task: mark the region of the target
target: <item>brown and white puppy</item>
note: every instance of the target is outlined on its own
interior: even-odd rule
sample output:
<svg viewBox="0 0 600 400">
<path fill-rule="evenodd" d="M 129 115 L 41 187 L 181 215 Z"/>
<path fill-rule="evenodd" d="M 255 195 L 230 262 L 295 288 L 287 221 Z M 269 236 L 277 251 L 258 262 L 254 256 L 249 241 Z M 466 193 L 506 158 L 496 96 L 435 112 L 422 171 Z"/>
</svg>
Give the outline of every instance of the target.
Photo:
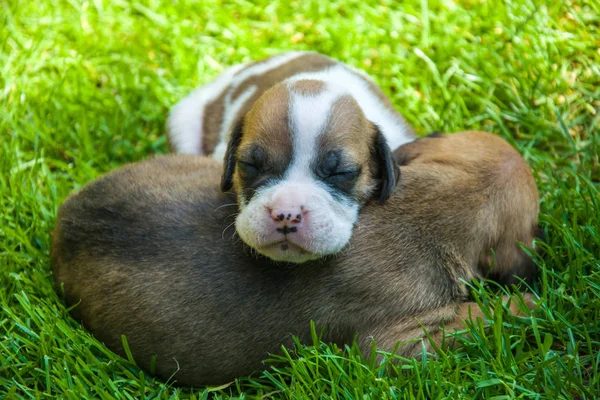
<svg viewBox="0 0 600 400">
<path fill-rule="evenodd" d="M 240 212 L 235 222 L 237 233 L 250 247 L 274 260 L 299 263 L 339 252 L 348 242 L 361 207 L 370 199 L 387 200 L 399 179 L 399 171 L 392 159 L 390 150 L 415 139 L 413 132 L 377 85 L 363 73 L 325 56 L 310 52 L 289 52 L 257 62 L 232 67 L 211 83 L 198 89 L 174 107 L 168 121 L 170 142 L 178 153 L 211 154 L 216 159 L 225 161 L 222 190 L 233 190 L 238 196 Z"/>
<path fill-rule="evenodd" d="M 293 334 L 305 343 L 311 342 L 310 319 L 324 332 L 323 340 L 341 345 L 350 344 L 358 333 L 358 345 L 369 353 L 373 337 L 381 350 L 392 351 L 400 340 L 399 355 L 410 357 L 421 353 L 421 342 L 431 349 L 423 330 L 424 326 L 438 345 L 445 331 L 462 330 L 464 319 L 486 315 L 475 303 L 467 302 L 468 289 L 464 281 L 493 275 L 510 281 L 515 273 L 522 277 L 531 277 L 536 268 L 517 243 L 530 246 L 537 232 L 538 194 L 531 172 L 519 154 L 500 138 L 485 133 L 469 132 L 420 140 L 400 148 L 395 155 L 404 164 L 403 181 L 384 207 L 367 206 L 361 214 L 348 250 L 328 259 L 300 264 L 292 268 L 275 268 L 270 261 L 248 255 L 242 243 L 224 237 L 231 195 L 220 192 L 221 164 L 203 157 L 179 155 L 157 157 L 122 168 L 90 184 L 72 196 L 61 206 L 53 238 L 52 257 L 57 289 L 64 292 L 68 304 L 74 307 L 75 317 L 111 349 L 124 355 L 121 336 L 125 334 L 135 361 L 147 371 L 155 363 L 155 373 L 164 378 L 172 376 L 183 385 L 221 384 L 262 368 L 269 353 L 279 353 L 281 345 L 291 346 Z M 490 272 L 492 248 L 495 252 L 494 269 Z"/>
</svg>

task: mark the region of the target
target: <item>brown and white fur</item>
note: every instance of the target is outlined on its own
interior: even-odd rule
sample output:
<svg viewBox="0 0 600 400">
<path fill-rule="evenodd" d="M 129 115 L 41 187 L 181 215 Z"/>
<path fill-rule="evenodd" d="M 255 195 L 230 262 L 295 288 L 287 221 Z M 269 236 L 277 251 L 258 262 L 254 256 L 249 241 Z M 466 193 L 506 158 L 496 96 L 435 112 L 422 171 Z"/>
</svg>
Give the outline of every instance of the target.
<svg viewBox="0 0 600 400">
<path fill-rule="evenodd" d="M 431 351 L 431 343 L 424 337 L 424 327 L 439 346 L 446 331 L 461 330 L 469 316 L 484 318 L 487 312 L 468 300 L 467 280 L 492 276 L 507 284 L 519 277 L 532 278 L 536 267 L 518 245 L 530 246 L 537 233 L 538 193 L 530 170 L 518 153 L 499 137 L 481 132 L 467 132 L 454 135 L 424 138 L 399 148 L 394 155 L 403 168 L 403 180 L 385 206 L 365 206 L 348 248 L 335 256 L 287 268 L 275 267 L 269 260 L 249 256 L 242 244 L 227 233 L 233 197 L 220 191 L 221 164 L 203 157 L 182 155 L 160 156 L 122 168 L 91 183 L 62 204 L 53 236 L 52 258 L 57 289 L 64 294 L 75 315 L 100 340 L 117 353 L 124 354 L 121 335 L 126 336 L 133 357 L 142 368 L 149 370 L 155 356 L 156 374 L 166 379 L 172 375 L 180 385 L 221 384 L 265 367 L 261 362 L 283 345 L 290 346 L 294 334 L 304 343 L 310 342 L 310 320 L 324 330 L 323 340 L 341 345 L 351 343 L 357 333 L 359 347 L 368 354 L 372 337 L 380 350 L 392 351 L 400 340 L 399 355 L 411 357 L 421 353 L 421 342 Z M 510 310 L 518 312 L 514 301 Z"/>
<path fill-rule="evenodd" d="M 225 161 L 225 173 L 222 184 L 223 191 L 233 190 L 238 196 L 240 212 L 235 222 L 236 230 L 245 243 L 258 252 L 274 260 L 299 263 L 339 252 L 348 242 L 361 207 L 370 199 L 387 200 L 399 179 L 399 171 L 392 161 L 390 150 L 415 139 L 413 132 L 377 85 L 363 73 L 325 56 L 310 52 L 289 52 L 257 62 L 231 67 L 211 83 L 198 89 L 174 107 L 168 121 L 169 139 L 178 153 L 211 154 L 216 159 Z"/>
</svg>

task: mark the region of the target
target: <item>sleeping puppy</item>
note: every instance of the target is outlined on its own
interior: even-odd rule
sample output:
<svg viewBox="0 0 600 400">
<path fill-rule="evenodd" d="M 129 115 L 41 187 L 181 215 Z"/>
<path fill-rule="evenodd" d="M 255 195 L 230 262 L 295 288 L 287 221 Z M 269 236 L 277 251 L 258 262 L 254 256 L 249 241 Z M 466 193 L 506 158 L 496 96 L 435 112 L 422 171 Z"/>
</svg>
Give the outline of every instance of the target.
<svg viewBox="0 0 600 400">
<path fill-rule="evenodd" d="M 179 153 L 208 154 L 225 162 L 221 187 L 223 191 L 235 191 L 240 211 L 234 225 L 241 239 L 257 252 L 276 261 L 301 263 L 339 252 L 348 242 L 361 207 L 372 198 L 382 202 L 389 198 L 399 178 L 399 171 L 392 158 L 390 149 L 414 140 L 413 132 L 380 89 L 363 73 L 322 55 L 310 52 L 289 52 L 254 63 L 231 67 L 213 82 L 198 89 L 174 107 L 168 121 L 169 138 L 173 148 Z"/>
<path fill-rule="evenodd" d="M 349 247 L 334 257 L 300 264 L 292 268 L 277 268 L 269 261 L 248 255 L 241 242 L 225 238 L 231 195 L 220 192 L 221 163 L 203 157 L 180 155 L 162 156 L 127 166 L 93 182 L 67 199 L 60 209 L 53 237 L 52 259 L 57 290 L 63 292 L 75 315 L 93 334 L 115 352 L 124 355 L 121 335 L 125 335 L 136 363 L 148 371 L 155 362 L 155 373 L 164 379 L 171 376 L 182 385 L 221 384 L 262 368 L 265 357 L 292 343 L 292 334 L 305 343 L 311 342 L 310 321 L 314 321 L 319 331 L 323 328 L 323 340 L 341 345 L 351 344 L 357 333 L 358 345 L 368 354 L 372 337 L 381 350 L 392 351 L 399 341 L 403 343 L 397 353 L 408 358 L 421 353 L 422 343 L 431 351 L 431 344 L 425 337 L 423 326 L 439 346 L 446 331 L 463 330 L 464 319 L 486 315 L 475 303 L 467 302 L 469 291 L 464 281 L 492 276 L 511 281 L 514 274 L 531 279 L 536 268 L 517 243 L 530 246 L 537 233 L 538 193 L 531 172 L 520 155 L 499 137 L 479 132 L 466 133 L 422 139 L 402 147 L 394 154 L 403 165 L 403 181 L 385 206 L 367 206 L 361 214 Z M 510 310 L 519 311 L 514 300 Z"/>
</svg>

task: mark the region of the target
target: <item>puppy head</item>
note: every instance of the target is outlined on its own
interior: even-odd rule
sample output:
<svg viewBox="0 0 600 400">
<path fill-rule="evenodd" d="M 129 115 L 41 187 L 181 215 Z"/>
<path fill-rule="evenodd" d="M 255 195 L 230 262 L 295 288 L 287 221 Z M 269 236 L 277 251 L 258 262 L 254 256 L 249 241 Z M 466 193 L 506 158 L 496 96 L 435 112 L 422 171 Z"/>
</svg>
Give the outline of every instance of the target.
<svg viewBox="0 0 600 400">
<path fill-rule="evenodd" d="M 240 120 L 232 133 L 226 154 L 222 186 L 223 191 L 233 190 L 237 193 L 240 212 L 236 220 L 236 230 L 246 244 L 273 260 L 299 263 L 339 252 L 349 240 L 361 206 L 371 198 L 384 202 L 392 193 L 399 177 L 399 171 L 383 135 L 375 125 L 366 119 L 356 101 L 342 88 L 314 80 L 299 80 L 280 83 L 263 94 L 248 113 Z"/>
</svg>

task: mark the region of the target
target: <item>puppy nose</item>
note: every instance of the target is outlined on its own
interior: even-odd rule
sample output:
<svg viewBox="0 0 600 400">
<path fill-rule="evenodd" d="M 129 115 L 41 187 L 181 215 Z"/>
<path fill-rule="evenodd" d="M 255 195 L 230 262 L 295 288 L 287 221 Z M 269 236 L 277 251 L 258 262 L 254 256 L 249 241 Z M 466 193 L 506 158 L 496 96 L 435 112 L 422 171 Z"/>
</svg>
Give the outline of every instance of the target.
<svg viewBox="0 0 600 400">
<path fill-rule="evenodd" d="M 273 220 L 277 223 L 288 225 L 293 225 L 301 223 L 303 218 L 303 212 L 295 208 L 290 207 L 286 208 L 279 208 L 271 209 L 270 215 Z"/>
<path fill-rule="evenodd" d="M 270 218 L 274 221 L 274 228 L 279 232 L 284 234 L 293 233 L 306 223 L 305 219 L 306 215 L 309 211 L 308 207 L 306 203 L 308 194 L 299 187 L 287 187 L 282 187 L 273 194 L 267 207 Z"/>
<path fill-rule="evenodd" d="M 298 228 L 302 226 L 306 210 L 305 206 L 301 204 L 287 201 L 280 201 L 268 208 L 269 215 L 275 223 L 276 229 L 279 232 L 285 234 L 297 232 Z"/>
</svg>

